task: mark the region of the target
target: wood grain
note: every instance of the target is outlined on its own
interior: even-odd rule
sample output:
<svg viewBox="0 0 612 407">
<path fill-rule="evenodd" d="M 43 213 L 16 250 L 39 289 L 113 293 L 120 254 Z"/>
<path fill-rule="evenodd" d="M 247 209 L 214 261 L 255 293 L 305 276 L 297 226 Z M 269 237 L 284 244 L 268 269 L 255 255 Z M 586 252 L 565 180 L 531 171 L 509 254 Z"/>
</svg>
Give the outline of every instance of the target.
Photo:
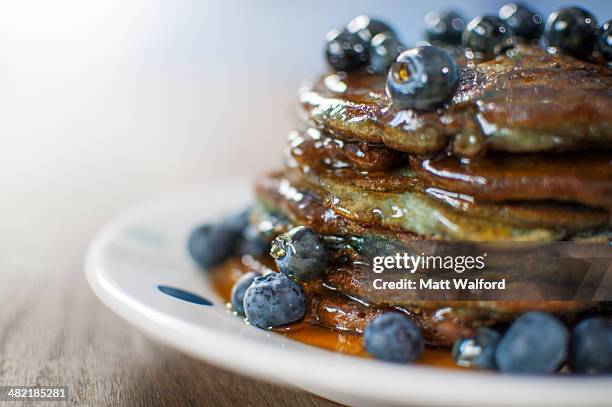
<svg viewBox="0 0 612 407">
<path fill-rule="evenodd" d="M 53 265 L 59 263 L 50 258 L 48 263 L 25 261 L 13 262 L 0 260 L 1 280 L 0 287 L 0 385 L 68 385 L 70 405 L 157 406 L 208 405 L 212 406 L 259 405 L 286 405 L 325 406 L 334 404 L 310 394 L 248 379 L 213 367 L 149 340 L 106 309 L 94 296 L 87 286 L 82 271 L 81 253 L 75 252 L 70 267 L 55 270 Z"/>
</svg>

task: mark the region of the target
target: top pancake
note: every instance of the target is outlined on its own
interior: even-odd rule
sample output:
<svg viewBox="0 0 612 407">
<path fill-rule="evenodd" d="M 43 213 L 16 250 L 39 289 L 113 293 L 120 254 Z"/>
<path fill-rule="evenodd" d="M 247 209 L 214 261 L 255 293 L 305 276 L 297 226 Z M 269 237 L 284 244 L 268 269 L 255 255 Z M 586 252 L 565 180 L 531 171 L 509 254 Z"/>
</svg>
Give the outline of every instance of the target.
<svg viewBox="0 0 612 407">
<path fill-rule="evenodd" d="M 610 148 L 612 144 L 612 68 L 577 60 L 567 55 L 551 55 L 536 47 L 522 45 L 491 61 L 467 64 L 464 58 L 457 58 L 459 68 L 459 84 L 448 104 L 434 111 L 401 110 L 394 107 L 385 92 L 385 76 L 365 73 L 332 73 L 324 75 L 314 83 L 303 87 L 300 92 L 300 99 L 308 119 L 339 137 L 383 144 L 395 150 L 416 154 L 432 154 L 450 147 L 455 155 L 469 157 L 483 154 L 486 150 L 519 153 L 578 150 L 593 148 Z"/>
</svg>

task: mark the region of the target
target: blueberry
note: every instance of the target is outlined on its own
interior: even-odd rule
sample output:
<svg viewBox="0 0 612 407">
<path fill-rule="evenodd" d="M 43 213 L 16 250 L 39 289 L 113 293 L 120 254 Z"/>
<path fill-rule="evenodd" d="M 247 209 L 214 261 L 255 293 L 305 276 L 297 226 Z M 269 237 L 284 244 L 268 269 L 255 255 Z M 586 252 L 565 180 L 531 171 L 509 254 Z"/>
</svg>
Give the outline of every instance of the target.
<svg viewBox="0 0 612 407">
<path fill-rule="evenodd" d="M 347 25 L 347 30 L 352 33 L 359 33 L 361 37 L 370 40 L 374 38 L 378 34 L 385 32 L 395 35 L 392 28 L 387 24 L 377 19 L 373 19 L 366 15 L 361 15 L 352 19 Z"/>
<path fill-rule="evenodd" d="M 511 28 L 499 18 L 494 16 L 480 16 L 471 20 L 463 33 L 462 40 L 465 47 L 474 53 L 474 56 L 485 59 L 491 59 L 500 54 L 514 45 L 514 38 Z"/>
<path fill-rule="evenodd" d="M 520 373 L 551 373 L 557 371 L 564 361 L 567 355 L 569 336 L 566 328 L 558 319 L 548 314 L 534 311 L 523 315 L 514 322 L 500 341 L 497 348 L 495 358 L 498 369 L 503 372 Z"/>
<path fill-rule="evenodd" d="M 224 223 L 218 223 L 214 224 L 207 224 L 193 230 L 188 240 L 188 251 L 194 261 L 202 268 L 209 269 L 222 263 L 232 255 L 235 241 L 236 241 L 236 235 L 233 230 L 229 228 Z"/>
<path fill-rule="evenodd" d="M 461 15 L 454 11 L 445 11 L 441 12 L 433 10 L 427 13 L 424 17 L 426 37 L 428 41 L 437 41 L 450 44 L 457 44 L 461 43 L 462 33 L 465 27 L 465 22 Z"/>
<path fill-rule="evenodd" d="M 612 61 L 612 20 L 609 20 L 602 25 L 600 33 L 598 37 L 598 49 L 604 58 L 608 62 Z"/>
<path fill-rule="evenodd" d="M 252 211 L 252 207 L 248 207 L 237 213 L 224 217 L 221 223 L 227 228 L 236 236 L 239 236 L 248 225 L 250 216 Z"/>
<path fill-rule="evenodd" d="M 595 17 L 587 11 L 578 7 L 567 7 L 554 12 L 548 17 L 545 28 L 545 37 L 547 45 L 553 51 L 559 50 L 579 58 L 584 58 L 588 56 L 593 52 L 596 42 L 597 23 Z"/>
<path fill-rule="evenodd" d="M 398 363 L 405 363 L 417 360 L 421 355 L 423 351 L 423 343 L 421 333 L 414 323 L 404 316 L 398 313 L 386 313 L 375 318 L 369 323 L 365 329 L 363 338 L 366 351 L 375 357 L 382 360 Z"/>
<path fill-rule="evenodd" d="M 388 74 L 386 84 L 386 92 L 392 99 L 394 104 L 402 108 L 427 109 L 433 108 L 447 100 L 457 85 L 457 67 L 452 57 L 443 49 L 433 46 L 422 46 L 405 51 L 399 55 Z"/>
<path fill-rule="evenodd" d="M 231 292 L 231 302 L 234 309 L 239 315 L 244 315 L 244 306 L 243 304 L 245 293 L 248 288 L 252 283 L 254 279 L 261 276 L 261 274 L 255 271 L 251 271 L 244 274 L 234 285 Z"/>
<path fill-rule="evenodd" d="M 247 226 L 242 233 L 237 251 L 239 255 L 248 255 L 260 257 L 268 255 L 270 250 L 270 243 L 254 226 Z"/>
<path fill-rule="evenodd" d="M 496 369 L 495 358 L 495 352 L 501 336 L 498 332 L 489 328 L 483 327 L 478 330 L 473 338 L 461 339 L 457 340 L 454 345 L 452 350 L 453 358 L 459 366 L 468 367 L 476 366 L 485 369 Z"/>
<path fill-rule="evenodd" d="M 522 3 L 513 3 L 508 3 L 501 7 L 498 14 L 501 20 L 505 22 L 513 31 L 515 36 L 528 40 L 536 40 L 541 37 L 544 25 L 542 16 L 534 11 L 526 5 Z"/>
<path fill-rule="evenodd" d="M 245 313 L 248 321 L 255 326 L 265 329 L 282 326 L 302 319 L 306 313 L 307 307 L 307 299 L 303 287 L 280 273 L 271 273 L 264 276 L 255 278 L 250 286 L 245 292 L 243 304 Z"/>
<path fill-rule="evenodd" d="M 340 29 L 334 28 L 327 33 L 326 38 L 326 46 L 325 51 L 327 60 L 331 67 L 338 71 L 349 71 L 358 69 L 366 66 L 369 60 L 369 53 L 370 49 L 369 44 L 370 38 L 369 34 L 363 31 L 352 33 L 347 29 Z"/>
<path fill-rule="evenodd" d="M 203 268 L 209 268 L 214 267 L 220 264 L 235 253 L 236 245 L 249 222 L 249 217 L 252 209 L 249 207 L 238 213 L 225 217 L 221 222 L 206 224 L 197 228 L 191 232 L 188 241 L 188 251 L 194 261 Z"/>
<path fill-rule="evenodd" d="M 302 282 L 310 281 L 320 277 L 327 267 L 328 255 L 323 241 L 319 235 L 307 227 L 299 226 L 286 233 L 278 236 L 273 242 L 270 254 L 275 258 L 277 266 L 282 273 L 295 279 Z"/>
<path fill-rule="evenodd" d="M 386 32 L 375 35 L 371 41 L 370 60 L 370 68 L 375 73 L 386 73 L 391 65 L 396 59 L 399 54 L 405 49 L 400 43 L 393 33 Z"/>
<path fill-rule="evenodd" d="M 590 318 L 579 323 L 573 330 L 571 336 L 569 360 L 570 368 L 575 372 L 593 374 L 612 374 L 612 322 L 603 318 Z"/>
</svg>

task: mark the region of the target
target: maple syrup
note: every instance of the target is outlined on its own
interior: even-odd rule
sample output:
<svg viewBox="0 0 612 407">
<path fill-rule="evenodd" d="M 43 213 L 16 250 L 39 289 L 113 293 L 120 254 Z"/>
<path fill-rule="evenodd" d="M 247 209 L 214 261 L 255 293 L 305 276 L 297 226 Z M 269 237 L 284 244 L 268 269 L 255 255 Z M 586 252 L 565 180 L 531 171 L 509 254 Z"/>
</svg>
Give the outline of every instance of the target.
<svg viewBox="0 0 612 407">
<path fill-rule="evenodd" d="M 363 347 L 361 336 L 350 333 L 344 333 L 313 324 L 305 320 L 274 331 L 297 341 L 325 349 L 362 357 L 370 357 Z M 257 271 L 264 272 L 270 269 L 268 262 L 254 259 L 248 255 L 241 259 L 232 258 L 211 272 L 211 281 L 214 289 L 225 301 L 229 303 L 232 288 L 235 282 L 247 271 Z M 448 349 L 426 348 L 422 356 L 416 363 L 440 367 L 461 369 L 454 362 Z"/>
</svg>

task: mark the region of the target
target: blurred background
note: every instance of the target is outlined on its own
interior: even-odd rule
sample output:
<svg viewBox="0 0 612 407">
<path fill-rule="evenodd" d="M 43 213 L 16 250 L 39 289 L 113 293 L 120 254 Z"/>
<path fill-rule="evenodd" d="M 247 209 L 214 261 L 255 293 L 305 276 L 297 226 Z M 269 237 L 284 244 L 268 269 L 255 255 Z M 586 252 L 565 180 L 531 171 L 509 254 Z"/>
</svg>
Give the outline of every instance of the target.
<svg viewBox="0 0 612 407">
<path fill-rule="evenodd" d="M 422 38 L 422 16 L 432 8 L 456 8 L 469 19 L 478 14 L 495 14 L 504 1 L 312 1 L 292 2 L 270 1 L 87 1 L 73 0 L 39 1 L 3 1 L 0 6 L 0 167 L 0 212 L 5 215 L 0 228 L 0 255 L 4 262 L 57 261 L 59 250 L 81 253 L 96 230 L 119 210 L 156 195 L 215 180 L 250 177 L 280 164 L 286 136 L 293 124 L 297 89 L 302 80 L 324 70 L 323 36 L 330 27 L 345 23 L 353 16 L 364 13 L 389 20 L 408 45 Z M 612 17 L 612 1 L 579 1 L 602 21 Z M 543 0 L 532 3 L 544 16 L 567 2 Z"/>
</svg>

